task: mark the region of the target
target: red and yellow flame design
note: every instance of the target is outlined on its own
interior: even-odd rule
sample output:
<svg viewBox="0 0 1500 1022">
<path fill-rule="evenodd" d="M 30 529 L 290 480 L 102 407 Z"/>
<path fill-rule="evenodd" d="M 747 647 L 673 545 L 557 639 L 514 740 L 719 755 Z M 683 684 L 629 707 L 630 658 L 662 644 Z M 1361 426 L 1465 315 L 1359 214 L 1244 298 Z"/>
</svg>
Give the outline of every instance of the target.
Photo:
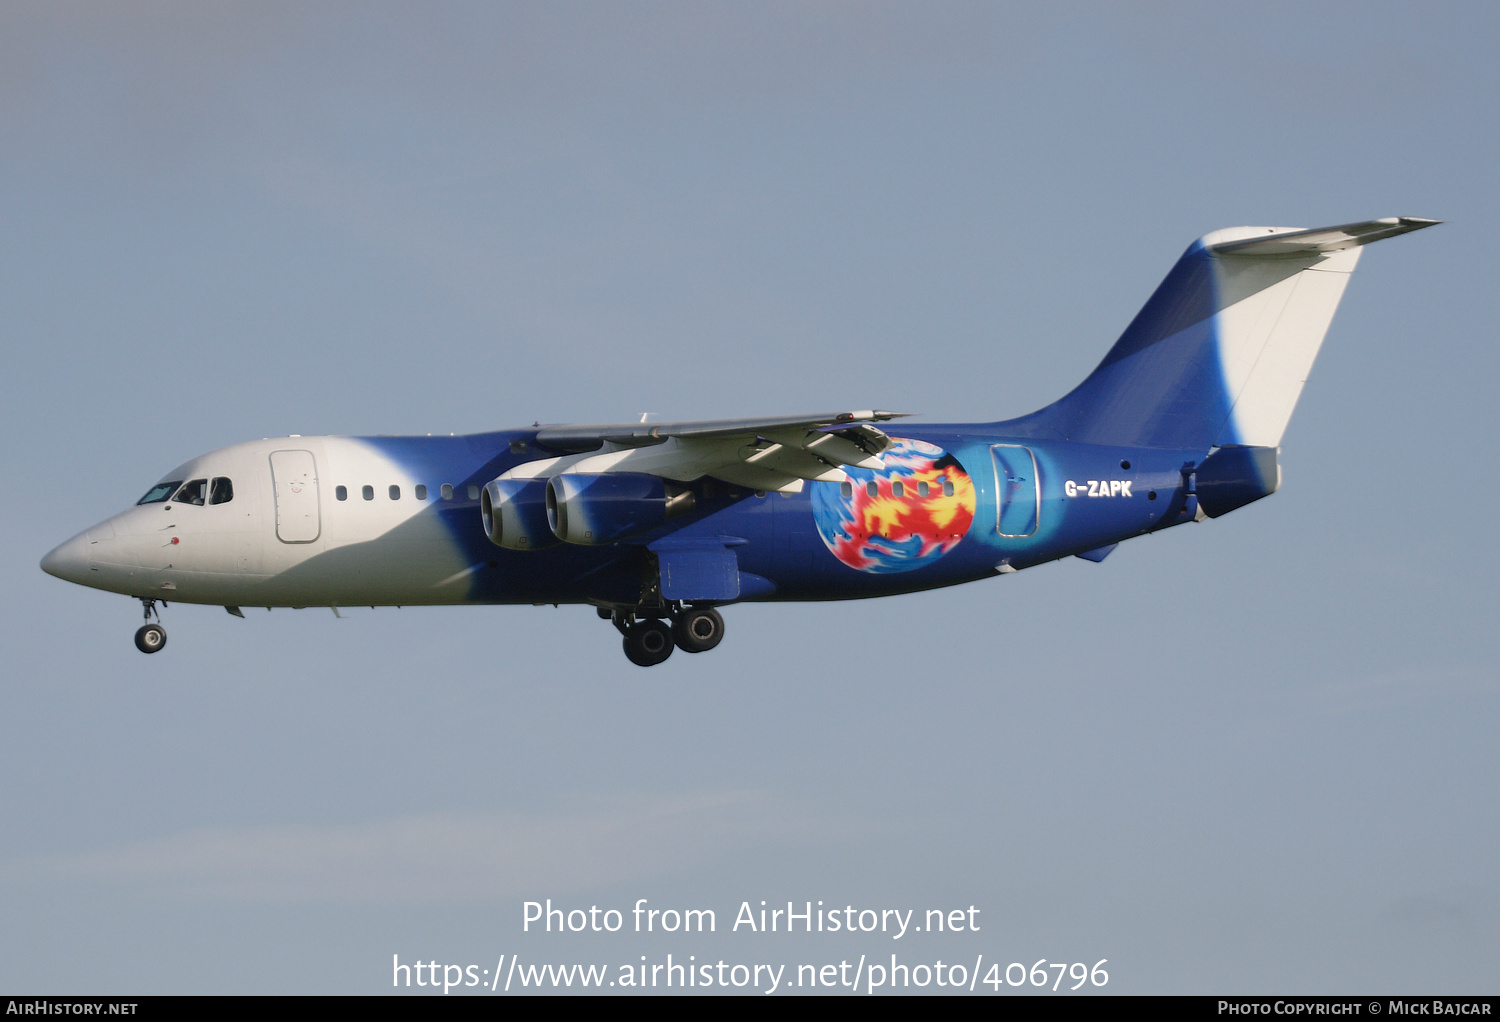
<svg viewBox="0 0 1500 1022">
<path fill-rule="evenodd" d="M 876 478 L 878 496 L 871 497 L 862 487 L 854 492 L 855 539 L 878 537 L 898 541 L 920 536 L 924 543 L 918 557 L 926 557 L 942 546 L 944 552 L 964 536 L 972 523 L 976 505 L 975 491 L 969 476 L 954 464 L 935 467 L 895 477 Z M 944 496 L 944 480 L 952 484 L 953 496 Z M 920 496 L 920 485 L 928 483 L 928 497 Z M 897 483 L 903 487 L 903 495 L 898 497 L 893 491 Z"/>
<path fill-rule="evenodd" d="M 936 560 L 960 543 L 971 526 L 976 508 L 976 489 L 961 465 L 938 446 L 915 440 L 898 440 L 884 457 L 885 468 L 873 472 L 850 470 L 850 496 L 837 495 L 832 486 L 814 502 L 819 530 L 832 553 L 843 563 L 859 570 L 881 572 L 914 570 Z M 944 493 L 945 483 L 951 487 L 951 496 Z M 871 483 L 876 487 L 873 496 L 868 489 Z"/>
</svg>

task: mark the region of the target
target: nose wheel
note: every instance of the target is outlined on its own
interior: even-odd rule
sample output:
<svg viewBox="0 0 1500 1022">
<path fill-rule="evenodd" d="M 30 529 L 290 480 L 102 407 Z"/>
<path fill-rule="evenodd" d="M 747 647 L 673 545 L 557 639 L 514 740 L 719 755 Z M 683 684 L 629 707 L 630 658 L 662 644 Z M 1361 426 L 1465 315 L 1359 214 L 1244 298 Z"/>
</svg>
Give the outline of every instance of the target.
<svg viewBox="0 0 1500 1022">
<path fill-rule="evenodd" d="M 166 643 L 167 637 L 165 630 L 160 624 L 152 623 L 143 626 L 136 631 L 134 639 L 136 647 L 141 651 L 148 654 L 156 652 L 163 648 Z"/>
<path fill-rule="evenodd" d="M 160 616 L 156 609 L 156 600 L 142 597 L 143 613 L 146 623 L 136 631 L 134 638 L 135 645 L 143 653 L 154 653 L 163 648 L 167 640 L 166 632 L 160 621 Z M 155 616 L 156 622 L 151 621 Z"/>
</svg>

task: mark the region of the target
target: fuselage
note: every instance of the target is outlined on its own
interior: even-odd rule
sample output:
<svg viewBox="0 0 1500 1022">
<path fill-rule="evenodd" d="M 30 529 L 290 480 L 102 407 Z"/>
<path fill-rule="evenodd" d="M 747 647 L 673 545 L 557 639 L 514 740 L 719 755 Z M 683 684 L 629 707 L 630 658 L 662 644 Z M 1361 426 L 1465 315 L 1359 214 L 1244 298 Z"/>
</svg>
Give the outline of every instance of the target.
<svg viewBox="0 0 1500 1022">
<path fill-rule="evenodd" d="M 486 483 L 516 466 L 555 455 L 537 444 L 535 429 L 440 437 L 284 437 L 240 444 L 202 455 L 167 473 L 145 499 L 60 545 L 42 561 L 46 571 L 80 584 L 144 599 L 238 607 L 584 603 L 625 608 L 639 604 L 652 572 L 651 544 L 666 537 L 732 548 L 738 562 L 740 600 L 821 600 L 872 597 L 957 584 L 1103 548 L 1133 536 L 1191 520 L 1198 514 L 1190 470 L 1208 451 L 1109 447 L 1007 435 L 982 425 L 904 426 L 891 434 L 898 446 L 882 471 L 851 469 L 845 482 L 808 481 L 799 492 L 757 492 L 708 478 L 692 480 L 694 511 L 603 547 L 561 543 L 539 550 L 509 550 L 491 543 L 481 519 L 480 493 Z"/>
</svg>

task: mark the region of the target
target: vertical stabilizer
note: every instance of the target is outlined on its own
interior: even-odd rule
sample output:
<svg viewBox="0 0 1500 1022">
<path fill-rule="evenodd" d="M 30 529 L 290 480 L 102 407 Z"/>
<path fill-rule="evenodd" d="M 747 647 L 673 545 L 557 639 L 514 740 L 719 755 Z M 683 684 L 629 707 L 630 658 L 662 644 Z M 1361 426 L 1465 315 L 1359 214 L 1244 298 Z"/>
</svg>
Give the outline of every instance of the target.
<svg viewBox="0 0 1500 1022">
<path fill-rule="evenodd" d="M 1250 227 L 1220 230 L 1192 244 L 1097 368 L 1080 386 L 1053 405 L 1006 424 L 1015 435 L 1048 436 L 1088 443 L 1147 447 L 1278 446 L 1364 244 L 1436 224 L 1435 219 L 1389 218 L 1314 230 Z"/>
</svg>

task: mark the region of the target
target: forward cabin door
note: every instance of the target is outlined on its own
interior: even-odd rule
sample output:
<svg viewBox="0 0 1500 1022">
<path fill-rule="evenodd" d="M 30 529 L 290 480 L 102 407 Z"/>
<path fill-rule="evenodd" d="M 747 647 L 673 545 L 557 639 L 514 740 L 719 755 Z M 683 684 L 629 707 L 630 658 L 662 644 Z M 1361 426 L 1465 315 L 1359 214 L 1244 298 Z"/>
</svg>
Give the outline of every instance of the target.
<svg viewBox="0 0 1500 1022">
<path fill-rule="evenodd" d="M 318 483 L 314 458 L 311 452 L 302 449 L 271 452 L 270 459 L 273 479 L 276 514 L 276 530 L 279 540 L 288 543 L 308 543 L 317 540 L 321 528 Z"/>
</svg>

